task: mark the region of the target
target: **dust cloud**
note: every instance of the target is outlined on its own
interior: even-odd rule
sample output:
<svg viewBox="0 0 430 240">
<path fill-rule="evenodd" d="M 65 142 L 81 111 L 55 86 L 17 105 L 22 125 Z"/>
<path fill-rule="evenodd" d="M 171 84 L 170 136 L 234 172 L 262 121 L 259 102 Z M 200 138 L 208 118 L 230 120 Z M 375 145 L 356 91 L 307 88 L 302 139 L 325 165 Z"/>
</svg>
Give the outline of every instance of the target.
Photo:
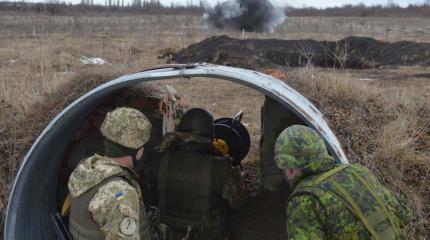
<svg viewBox="0 0 430 240">
<path fill-rule="evenodd" d="M 231 0 L 219 3 L 213 7 L 206 5 L 204 14 L 205 26 L 208 29 L 214 28 L 219 29 L 224 29 L 243 30 L 250 32 L 273 32 L 276 27 L 285 21 L 286 17 L 284 10 L 280 8 L 276 8 L 267 0 Z"/>
</svg>

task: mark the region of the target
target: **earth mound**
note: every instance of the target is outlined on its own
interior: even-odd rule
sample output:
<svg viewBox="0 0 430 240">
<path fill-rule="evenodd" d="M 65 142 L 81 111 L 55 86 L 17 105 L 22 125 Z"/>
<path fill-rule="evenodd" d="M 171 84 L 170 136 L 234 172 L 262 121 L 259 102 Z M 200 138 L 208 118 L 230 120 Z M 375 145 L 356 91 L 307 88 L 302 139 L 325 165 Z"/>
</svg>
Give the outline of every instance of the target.
<svg viewBox="0 0 430 240">
<path fill-rule="evenodd" d="M 339 41 L 292 40 L 268 39 L 248 39 L 244 40 L 232 38 L 227 36 L 214 36 L 179 51 L 174 55 L 172 60 L 179 63 L 204 62 L 253 69 L 281 66 L 299 67 L 309 65 L 333 68 L 351 68 L 356 69 L 382 67 L 419 65 L 424 66 L 430 66 L 430 44 L 404 41 L 391 43 L 379 41 L 368 37 L 348 37 Z"/>
</svg>

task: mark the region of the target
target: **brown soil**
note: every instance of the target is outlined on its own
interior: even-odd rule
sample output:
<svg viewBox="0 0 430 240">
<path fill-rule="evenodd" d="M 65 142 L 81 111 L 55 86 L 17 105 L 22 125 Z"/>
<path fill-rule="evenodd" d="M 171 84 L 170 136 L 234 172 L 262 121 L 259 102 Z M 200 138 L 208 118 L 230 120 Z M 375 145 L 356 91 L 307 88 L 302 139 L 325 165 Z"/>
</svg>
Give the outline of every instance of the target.
<svg viewBox="0 0 430 240">
<path fill-rule="evenodd" d="M 254 69 L 281 66 L 297 67 L 311 65 L 322 67 L 348 68 L 359 69 L 392 66 L 408 66 L 413 65 L 430 66 L 430 44 L 404 41 L 391 43 L 379 41 L 368 37 L 350 37 L 337 41 L 295 40 L 267 39 L 250 39 L 242 40 L 233 38 L 226 36 L 218 36 L 208 38 L 181 50 L 174 55 L 173 60 L 179 63 L 204 62 Z"/>
</svg>

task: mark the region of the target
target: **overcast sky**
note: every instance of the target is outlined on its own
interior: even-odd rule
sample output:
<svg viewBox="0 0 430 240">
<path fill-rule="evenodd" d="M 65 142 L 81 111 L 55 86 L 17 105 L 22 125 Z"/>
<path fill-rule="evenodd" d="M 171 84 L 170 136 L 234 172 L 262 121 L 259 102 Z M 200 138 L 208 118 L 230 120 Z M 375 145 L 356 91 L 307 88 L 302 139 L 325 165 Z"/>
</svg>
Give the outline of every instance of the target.
<svg viewBox="0 0 430 240">
<path fill-rule="evenodd" d="M 387 1 L 395 3 L 401 6 L 406 6 L 409 4 L 422 3 L 426 0 L 323 0 L 309 0 L 305 1 L 301 0 L 269 0 L 276 6 L 283 7 L 287 5 L 287 4 L 292 6 L 297 7 L 309 6 L 320 8 L 328 7 L 339 6 L 346 4 L 355 4 L 364 3 L 368 5 L 386 4 Z M 168 5 L 172 3 L 185 5 L 191 1 L 196 4 L 198 4 L 199 0 L 160 0 L 163 4 Z M 208 3 L 212 5 L 218 2 L 222 2 L 225 0 L 204 0 Z M 68 3 L 78 3 L 82 0 L 59 0 L 62 2 L 64 1 Z M 100 4 L 104 4 L 106 0 L 94 0 L 94 2 Z M 32 2 L 45 2 L 49 0 L 25 0 Z M 132 1 L 130 0 L 125 0 L 125 2 Z M 14 1 L 21 1 L 19 0 L 11 0 Z"/>
<path fill-rule="evenodd" d="M 311 6 L 320 8 L 323 7 L 340 6 L 346 4 L 355 4 L 364 3 L 368 5 L 386 4 L 387 0 L 323 0 L 325 1 L 319 0 L 309 0 L 305 1 L 301 0 L 270 0 L 273 4 L 282 7 L 286 5 L 291 5 L 295 7 L 302 7 L 304 3 L 307 6 Z M 388 0 L 390 1 L 398 4 L 402 6 L 406 6 L 409 4 L 419 3 L 423 3 L 425 0 Z M 190 1 L 194 1 L 196 4 L 200 0 L 159 0 L 162 2 L 168 4 L 172 2 L 185 4 Z M 222 0 L 207 0 L 205 1 L 211 4 L 214 4 L 218 2 L 222 2 Z"/>
</svg>

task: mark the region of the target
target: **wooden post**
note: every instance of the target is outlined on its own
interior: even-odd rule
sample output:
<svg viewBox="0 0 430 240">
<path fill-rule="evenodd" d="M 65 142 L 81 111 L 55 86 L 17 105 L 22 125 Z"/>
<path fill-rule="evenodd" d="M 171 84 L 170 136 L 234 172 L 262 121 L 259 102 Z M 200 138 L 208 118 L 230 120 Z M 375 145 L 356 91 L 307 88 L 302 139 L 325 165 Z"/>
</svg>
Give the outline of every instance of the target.
<svg viewBox="0 0 430 240">
<path fill-rule="evenodd" d="M 386 32 L 387 30 L 386 37 L 386 42 L 388 42 L 390 30 L 391 31 L 393 30 L 391 28 L 387 28 Z"/>
</svg>

